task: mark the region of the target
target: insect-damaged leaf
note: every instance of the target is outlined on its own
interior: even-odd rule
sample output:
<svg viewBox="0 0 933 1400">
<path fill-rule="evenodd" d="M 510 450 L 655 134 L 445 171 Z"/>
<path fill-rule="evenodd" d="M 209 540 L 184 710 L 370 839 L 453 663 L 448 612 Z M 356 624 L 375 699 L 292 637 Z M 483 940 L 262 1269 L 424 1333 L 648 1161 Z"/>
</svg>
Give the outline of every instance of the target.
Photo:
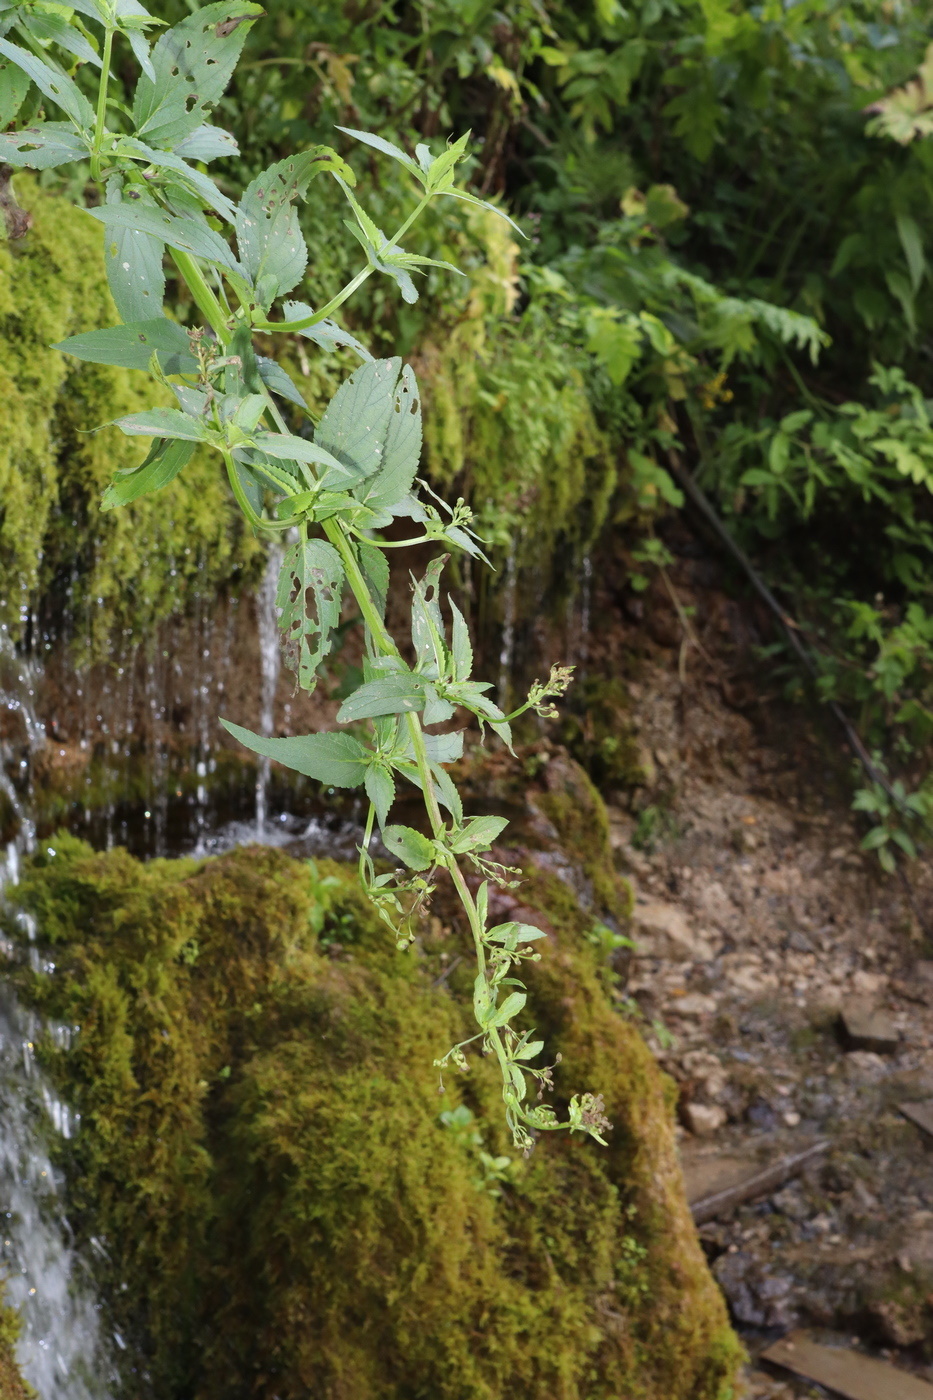
<svg viewBox="0 0 933 1400">
<path fill-rule="evenodd" d="M 211 108 L 221 97 L 229 81 L 252 22 L 263 13 L 261 6 L 246 0 L 222 0 L 199 9 L 162 35 L 152 51 L 151 60 L 155 74 L 154 80 L 144 74 L 140 77 L 134 98 L 133 115 L 138 135 L 151 144 L 171 147 L 203 125 Z"/>
<path fill-rule="evenodd" d="M 15 132 L 0 133 L 0 161 L 15 167 L 38 169 L 50 168 L 85 158 L 87 154 L 87 144 L 73 129 L 69 124 L 56 122 L 37 124 Z M 6 76 L 0 63 L 0 83 L 4 82 Z"/>
<path fill-rule="evenodd" d="M 421 443 L 420 406 L 417 402 L 413 375 L 408 371 L 402 389 L 397 389 L 402 360 L 395 357 L 364 363 L 343 383 L 326 409 L 315 435 L 315 440 L 341 461 L 359 484 L 379 474 L 385 484 L 379 491 L 379 498 L 398 500 L 406 494 L 414 477 Z M 403 480 L 410 465 L 412 471 L 408 486 L 394 495 L 397 483 Z"/>
<path fill-rule="evenodd" d="M 410 827 L 401 825 L 393 825 L 385 828 L 383 832 L 383 842 L 388 850 L 403 861 L 410 868 L 417 871 L 426 869 L 434 862 L 435 856 L 434 849 L 430 841 L 420 833 Z"/>
<path fill-rule="evenodd" d="M 261 736 L 221 718 L 221 723 L 233 737 L 253 752 L 272 759 L 291 769 L 331 786 L 355 787 L 364 782 L 371 751 L 350 735 L 339 733 L 324 733 L 302 736 L 276 738 Z"/>
<path fill-rule="evenodd" d="M 190 352 L 189 338 L 184 328 L 164 317 L 85 333 L 71 337 L 52 346 L 83 361 L 135 369 L 148 369 L 153 351 L 157 352 L 163 372 L 170 374 L 194 373 L 198 370 L 197 362 Z"/>
<path fill-rule="evenodd" d="M 420 398 L 415 375 L 407 364 L 402 370 L 401 377 L 392 390 L 392 410 L 388 420 L 383 447 L 382 464 L 379 472 L 355 489 L 356 497 L 374 510 L 389 510 L 410 493 L 417 472 L 422 446 L 422 420 Z"/>
<path fill-rule="evenodd" d="M 285 643 L 286 662 L 297 673 L 300 686 L 309 691 L 315 688 L 317 667 L 332 648 L 331 632 L 339 623 L 344 571 L 339 554 L 328 542 L 308 539 L 291 547 L 285 555 L 279 577 L 276 600 Z M 309 594 L 313 599 L 313 611 L 309 606 Z"/>
<path fill-rule="evenodd" d="M 127 504 L 143 495 L 158 491 L 170 483 L 187 464 L 196 447 L 192 442 L 159 440 L 154 443 L 145 461 L 132 471 L 117 476 L 105 491 L 101 501 L 101 510 L 105 511 Z"/>
<path fill-rule="evenodd" d="M 0 37 L 0 54 L 21 69 L 43 94 L 65 112 L 81 131 L 89 132 L 93 129 L 95 117 L 90 103 L 73 81 L 66 75 L 49 65 L 32 53 Z"/>
<path fill-rule="evenodd" d="M 105 205 L 85 211 L 110 229 L 125 228 L 154 238 L 171 247 L 237 271 L 238 265 L 229 247 L 219 235 L 203 220 L 177 218 L 152 204 L 136 200 Z"/>
<path fill-rule="evenodd" d="M 246 187 L 235 216 L 237 242 L 242 264 L 255 286 L 261 278 L 268 278 L 275 287 L 274 296 L 290 291 L 301 280 L 307 261 L 307 248 L 301 232 L 295 201 L 304 197 L 309 183 L 317 174 L 330 170 L 347 171 L 344 163 L 330 147 L 316 146 L 276 163 L 261 173 Z"/>
</svg>

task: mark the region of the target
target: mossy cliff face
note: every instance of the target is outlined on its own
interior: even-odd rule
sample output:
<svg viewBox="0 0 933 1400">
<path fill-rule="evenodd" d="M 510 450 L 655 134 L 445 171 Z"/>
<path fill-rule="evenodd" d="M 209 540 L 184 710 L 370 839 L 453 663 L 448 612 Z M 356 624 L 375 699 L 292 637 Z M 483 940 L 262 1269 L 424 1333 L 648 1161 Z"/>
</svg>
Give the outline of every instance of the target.
<svg viewBox="0 0 933 1400">
<path fill-rule="evenodd" d="M 32 216 L 32 227 L 22 239 L 0 243 L 0 397 L 4 410 L 4 431 L 0 445 L 0 573 L 6 585 L 0 599 L 0 619 L 18 639 L 30 607 L 40 603 L 40 613 L 52 628 L 75 628 L 80 652 L 100 653 L 114 632 L 130 629 L 139 637 L 162 618 L 184 610 L 196 586 L 206 593 L 258 563 L 258 546 L 241 528 L 216 462 L 199 456 L 171 486 L 122 510 L 101 514 L 98 500 L 115 471 L 138 465 L 146 448 L 113 428 L 91 432 L 121 415 L 153 405 L 160 398 L 142 374 L 75 362 L 50 346 L 75 333 L 118 323 L 103 271 L 102 229 L 64 200 L 42 192 L 29 176 L 18 176 L 16 194 Z"/>
<path fill-rule="evenodd" d="M 2 1284 L 0 1282 L 0 1400 L 34 1400 L 34 1392 L 26 1385 L 21 1376 L 15 1358 L 14 1349 L 20 1330 L 20 1324 L 16 1313 L 5 1305 Z"/>
<path fill-rule="evenodd" d="M 52 947 L 55 975 L 17 974 L 32 1004 L 81 1028 L 71 1049 L 43 1049 L 54 1077 L 82 1113 L 82 1131 L 68 1149 L 71 1208 L 80 1230 L 103 1237 L 110 1261 L 104 1283 L 120 1325 L 143 1351 L 153 1393 L 161 1398 L 370 1400 L 728 1400 L 740 1353 L 695 1238 L 676 1165 L 669 1089 L 634 1027 L 616 1013 L 603 987 L 585 915 L 557 875 L 536 866 L 516 896 L 549 933 L 543 961 L 533 968 L 529 1009 L 550 1050 L 562 1052 L 556 1096 L 587 1087 L 602 1091 L 615 1126 L 609 1148 L 557 1137 L 541 1141 L 529 1161 L 518 1160 L 503 1136 L 496 1078 L 479 1055 L 439 1093 L 433 1058 L 469 1032 L 468 947 L 440 901 L 414 951 L 400 957 L 343 868 L 322 863 L 315 871 L 275 850 L 253 848 L 209 861 L 137 863 L 119 849 L 103 855 L 66 836 L 40 851 L 18 892 Z M 441 1112 L 460 1109 L 446 1127 Z"/>
</svg>

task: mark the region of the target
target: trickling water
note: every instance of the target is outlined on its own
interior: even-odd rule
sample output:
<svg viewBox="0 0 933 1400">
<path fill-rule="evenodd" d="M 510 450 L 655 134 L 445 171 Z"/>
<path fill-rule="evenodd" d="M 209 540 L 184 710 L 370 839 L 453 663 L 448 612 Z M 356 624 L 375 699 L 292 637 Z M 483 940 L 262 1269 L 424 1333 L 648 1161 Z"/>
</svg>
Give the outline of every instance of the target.
<svg viewBox="0 0 933 1400">
<path fill-rule="evenodd" d="M 276 543 L 270 546 L 265 572 L 257 597 L 257 615 L 260 655 L 261 685 L 260 733 L 267 736 L 273 734 L 274 718 L 274 705 L 281 665 L 281 657 L 276 600 L 278 580 L 284 554 L 283 545 Z M 256 836 L 261 840 L 265 837 L 268 814 L 268 793 L 271 762 L 267 757 L 260 757 L 257 771 L 256 790 Z"/>
<path fill-rule="evenodd" d="M 580 620 L 579 657 L 582 662 L 586 660 L 591 619 L 592 589 L 592 560 L 590 554 L 585 554 L 582 563 L 582 574 Z"/>
<path fill-rule="evenodd" d="M 39 1019 L 19 1006 L 11 992 L 0 984 L 0 1272 L 5 1280 L 7 1301 L 20 1313 L 23 1329 L 16 1355 L 23 1374 L 42 1400 L 108 1400 L 112 1379 L 93 1291 L 71 1240 L 47 1146 L 49 1130 L 69 1137 L 77 1124 L 34 1061 L 34 1043 L 40 1027 Z M 13 722 L 4 728 L 0 775 L 19 830 L 0 861 L 0 893 L 18 878 L 20 859 L 35 847 L 35 827 L 31 818 L 28 782 L 20 786 L 9 777 L 8 766 L 25 764 L 27 779 L 30 759 L 44 741 L 44 731 L 34 709 L 35 676 L 30 667 L 18 661 L 7 636 L 3 636 L 1 707 Z M 61 1042 L 69 1028 L 48 1026 L 47 1031 Z M 40 968 L 38 948 L 30 947 L 32 966 Z M 23 923 L 30 943 L 36 938 L 33 924 Z"/>
<path fill-rule="evenodd" d="M 512 542 L 506 563 L 504 577 L 504 587 L 503 630 L 499 661 L 500 668 L 498 688 L 499 705 L 505 710 L 509 709 L 511 679 L 513 668 L 515 641 L 517 602 L 517 552 L 519 539 L 517 535 Z"/>
</svg>

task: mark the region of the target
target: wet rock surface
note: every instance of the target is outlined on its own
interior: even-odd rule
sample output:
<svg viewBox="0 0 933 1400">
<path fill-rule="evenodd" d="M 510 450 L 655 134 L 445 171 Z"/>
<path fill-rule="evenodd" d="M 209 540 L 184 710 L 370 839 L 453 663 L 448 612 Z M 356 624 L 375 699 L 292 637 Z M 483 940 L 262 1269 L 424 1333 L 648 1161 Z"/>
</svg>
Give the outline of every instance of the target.
<svg viewBox="0 0 933 1400">
<path fill-rule="evenodd" d="M 829 1144 L 793 1179 L 699 1226 L 704 1247 L 752 1356 L 795 1326 L 811 1327 L 933 1380 L 933 1138 L 902 1112 L 933 1098 L 933 982 L 928 935 L 917 915 L 930 906 L 930 871 L 914 866 L 910 886 L 881 874 L 873 856 L 859 852 L 861 834 L 808 734 L 803 734 L 792 755 L 762 739 L 762 728 L 725 703 L 719 689 L 694 681 L 687 686 L 670 665 L 645 671 L 636 689 L 638 738 L 667 777 L 667 785 L 609 809 L 617 867 L 635 884 L 634 953 L 629 983 L 616 994 L 637 1007 L 658 1058 L 680 1087 L 681 1154 L 689 1185 L 749 1175 L 824 1138 Z M 829 1393 L 763 1364 L 749 1373 L 747 1394 L 761 1400 Z"/>
</svg>

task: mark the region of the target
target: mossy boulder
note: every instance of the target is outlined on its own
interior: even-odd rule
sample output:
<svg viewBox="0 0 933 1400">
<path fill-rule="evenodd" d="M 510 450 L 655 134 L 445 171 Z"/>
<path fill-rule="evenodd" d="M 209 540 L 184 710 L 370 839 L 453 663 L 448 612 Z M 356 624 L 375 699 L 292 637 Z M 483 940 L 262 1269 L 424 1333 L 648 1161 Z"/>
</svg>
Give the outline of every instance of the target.
<svg viewBox="0 0 933 1400">
<path fill-rule="evenodd" d="M 105 1243 L 101 1283 L 114 1316 L 159 1398 L 383 1400 L 728 1400 L 741 1354 L 697 1243 L 675 1154 L 670 1088 L 632 1024 L 613 1008 L 586 932 L 591 922 L 555 874 L 537 868 L 519 893 L 549 932 L 544 958 L 530 976 L 529 1019 L 560 1054 L 555 1099 L 579 1089 L 601 1090 L 614 1125 L 609 1147 L 553 1136 L 522 1161 L 504 1138 L 496 1077 L 480 1055 L 440 1093 L 433 1059 L 470 1032 L 468 947 L 441 898 L 413 950 L 399 956 L 345 867 L 309 864 L 263 847 L 209 859 L 139 864 L 120 849 L 102 855 L 67 835 L 40 849 L 16 895 L 37 917 L 55 972 L 16 971 L 23 994 L 41 1011 L 80 1028 L 70 1049 L 48 1042 L 41 1051 L 57 1083 L 82 1114 L 82 1132 L 62 1148 L 75 1226 Z"/>
<path fill-rule="evenodd" d="M 0 1283 L 0 1400 L 35 1400 L 34 1393 L 23 1380 L 16 1361 L 14 1349 L 20 1332 L 20 1321 L 18 1315 L 4 1301 L 2 1283 Z"/>
</svg>

